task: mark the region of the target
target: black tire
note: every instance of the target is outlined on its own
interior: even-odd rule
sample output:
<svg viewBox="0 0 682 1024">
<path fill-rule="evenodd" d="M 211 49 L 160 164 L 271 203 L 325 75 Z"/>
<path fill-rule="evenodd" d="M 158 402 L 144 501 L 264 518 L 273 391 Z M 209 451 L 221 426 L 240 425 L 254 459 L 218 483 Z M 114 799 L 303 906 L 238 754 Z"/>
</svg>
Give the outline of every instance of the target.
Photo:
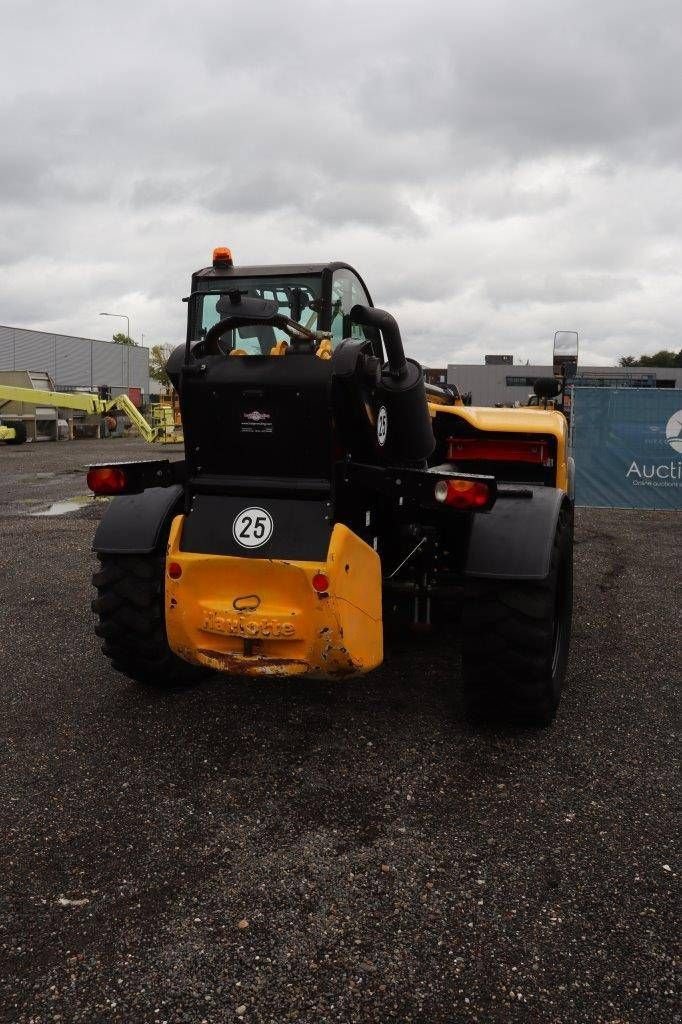
<svg viewBox="0 0 682 1024">
<path fill-rule="evenodd" d="M 102 651 L 111 661 L 113 668 L 139 683 L 168 688 L 194 683 L 207 673 L 205 669 L 187 663 L 173 652 L 168 643 L 165 628 L 164 601 L 165 559 L 161 553 L 145 555 L 115 555 L 99 554 L 100 570 L 93 575 L 93 583 L 99 595 L 92 603 L 92 609 L 99 621 L 95 628 L 96 634 L 103 639 Z"/>
<path fill-rule="evenodd" d="M 571 510 L 563 509 L 560 514 L 554 541 L 549 576 L 543 581 L 508 581 L 476 580 L 468 587 L 462 614 L 462 668 L 466 702 L 469 713 L 477 720 L 505 720 L 520 724 L 542 726 L 550 724 L 557 712 L 567 665 L 571 630 L 573 561 L 573 519 Z"/>
<path fill-rule="evenodd" d="M 6 421 L 1 425 L 14 429 L 15 433 L 15 437 L 6 441 L 6 444 L 11 445 L 19 445 L 25 443 L 27 439 L 27 428 L 23 421 L 18 420 L 16 421 Z"/>
</svg>

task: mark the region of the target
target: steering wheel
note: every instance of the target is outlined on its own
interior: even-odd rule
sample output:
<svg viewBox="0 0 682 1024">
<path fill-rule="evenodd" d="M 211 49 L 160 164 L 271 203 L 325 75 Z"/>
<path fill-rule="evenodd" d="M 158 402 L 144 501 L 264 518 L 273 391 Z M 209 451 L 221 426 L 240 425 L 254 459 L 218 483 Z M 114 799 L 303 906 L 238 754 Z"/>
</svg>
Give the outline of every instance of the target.
<svg viewBox="0 0 682 1024">
<path fill-rule="evenodd" d="M 281 314 L 269 315 L 253 315 L 241 317 L 237 314 L 222 319 L 209 329 L 203 341 L 203 355 L 228 354 L 220 346 L 220 339 L 229 331 L 241 327 L 268 327 L 272 329 L 276 327 L 282 330 L 297 343 L 315 347 L 319 339 L 317 334 L 300 324 Z M 275 340 L 273 336 L 273 345 Z"/>
<path fill-rule="evenodd" d="M 203 350 L 205 355 L 221 355 L 228 356 L 230 350 L 225 350 L 220 344 L 222 337 L 229 332 L 234 330 L 240 325 L 235 322 L 236 317 L 228 317 L 218 322 L 209 329 L 203 341 Z M 272 328 L 272 324 L 271 320 L 252 320 L 248 321 L 248 326 L 264 326 Z M 245 323 L 241 326 L 247 326 Z M 260 337 L 258 340 L 260 346 Z"/>
</svg>

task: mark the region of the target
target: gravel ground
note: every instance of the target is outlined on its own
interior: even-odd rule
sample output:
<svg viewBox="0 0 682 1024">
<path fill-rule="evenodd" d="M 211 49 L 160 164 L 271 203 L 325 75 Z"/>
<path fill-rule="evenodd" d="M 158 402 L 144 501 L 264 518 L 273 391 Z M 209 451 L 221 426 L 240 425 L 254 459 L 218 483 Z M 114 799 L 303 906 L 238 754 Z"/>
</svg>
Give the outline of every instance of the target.
<svg viewBox="0 0 682 1024">
<path fill-rule="evenodd" d="M 66 516 L 31 518 L 24 514 L 85 492 L 81 468 L 91 460 L 151 457 L 140 442 L 112 441 L 0 448 L 0 681 L 3 709 L 0 785 L 0 1020 L 23 1024 L 94 1022 L 223 1024 L 229 1022 L 545 1022 L 560 1024 L 665 1024 L 676 1019 L 674 998 L 676 715 L 681 670 L 679 640 L 681 516 L 662 513 L 579 511 L 577 525 L 575 626 L 568 686 L 556 725 L 547 731 L 475 730 L 463 718 L 455 647 L 442 637 L 405 639 L 384 668 L 365 679 L 337 684 L 249 682 L 212 677 L 201 687 L 164 696 L 146 692 L 114 673 L 100 654 L 89 609 L 92 534 L 103 507 L 93 504 Z"/>
</svg>

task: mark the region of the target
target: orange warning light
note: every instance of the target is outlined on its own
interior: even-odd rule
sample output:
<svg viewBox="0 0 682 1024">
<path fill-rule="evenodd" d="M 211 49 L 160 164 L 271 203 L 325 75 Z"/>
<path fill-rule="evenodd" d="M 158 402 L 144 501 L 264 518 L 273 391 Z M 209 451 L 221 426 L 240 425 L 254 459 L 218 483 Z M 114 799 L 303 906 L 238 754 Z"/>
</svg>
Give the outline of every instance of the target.
<svg viewBox="0 0 682 1024">
<path fill-rule="evenodd" d="M 227 266 L 229 267 L 233 266 L 233 260 L 231 250 L 226 247 L 216 247 L 213 251 L 212 262 L 214 268 Z"/>
</svg>

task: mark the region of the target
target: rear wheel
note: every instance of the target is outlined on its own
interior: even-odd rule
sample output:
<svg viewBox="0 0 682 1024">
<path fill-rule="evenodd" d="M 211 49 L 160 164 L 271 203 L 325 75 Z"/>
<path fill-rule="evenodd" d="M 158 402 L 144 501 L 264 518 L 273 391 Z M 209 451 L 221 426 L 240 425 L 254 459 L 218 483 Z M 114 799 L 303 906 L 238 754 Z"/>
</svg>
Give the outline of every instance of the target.
<svg viewBox="0 0 682 1024">
<path fill-rule="evenodd" d="M 197 681 L 206 671 L 182 660 L 169 647 L 165 629 L 164 596 L 165 560 L 163 554 L 154 553 L 147 555 L 98 555 L 101 569 L 92 576 L 99 595 L 92 603 L 92 608 L 99 620 L 94 632 L 103 640 L 102 650 L 111 661 L 113 668 L 140 683 L 166 687 L 172 687 Z"/>
<path fill-rule="evenodd" d="M 560 514 L 555 535 L 548 578 L 541 581 L 510 581 L 476 580 L 468 587 L 462 615 L 462 665 L 466 701 L 470 713 L 477 719 L 507 719 L 521 724 L 546 725 L 552 721 L 558 708 L 568 658 L 572 611 L 572 562 L 573 530 L 572 513 L 566 508 Z"/>
<path fill-rule="evenodd" d="M 19 445 L 25 443 L 27 439 L 27 429 L 25 423 L 22 421 L 18 420 L 16 421 L 9 421 L 2 424 L 3 426 L 11 428 L 14 430 L 15 434 L 14 438 L 7 439 L 6 444 L 11 445 Z"/>
</svg>

